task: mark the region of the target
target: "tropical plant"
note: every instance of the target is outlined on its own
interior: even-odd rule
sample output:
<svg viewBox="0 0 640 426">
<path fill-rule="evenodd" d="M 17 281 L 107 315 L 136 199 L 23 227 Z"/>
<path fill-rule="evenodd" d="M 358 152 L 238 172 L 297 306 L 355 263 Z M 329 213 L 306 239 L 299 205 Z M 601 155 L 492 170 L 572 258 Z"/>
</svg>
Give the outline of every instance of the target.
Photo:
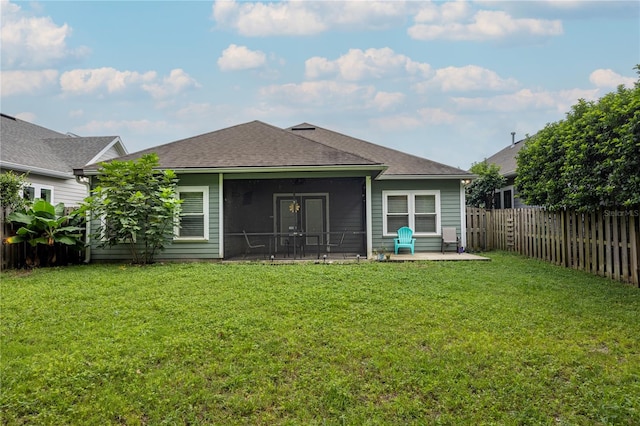
<svg viewBox="0 0 640 426">
<path fill-rule="evenodd" d="M 61 203 L 55 206 L 45 200 L 37 199 L 33 204 L 8 215 L 7 220 L 12 223 L 22 224 L 14 236 L 7 237 L 3 242 L 7 244 L 15 244 L 25 242 L 31 247 L 31 253 L 27 260 L 27 264 L 31 266 L 39 266 L 41 262 L 38 250 L 39 245 L 47 246 L 47 264 L 55 264 L 56 260 L 55 244 L 62 244 L 76 247 L 79 251 L 83 246 L 83 233 L 84 227 L 80 226 L 83 218 L 75 212 L 65 215 L 65 206 Z"/>
<path fill-rule="evenodd" d="M 91 210 L 93 218 L 100 222 L 92 236 L 96 239 L 101 247 L 109 247 L 125 243 L 131 253 L 132 263 L 143 264 L 153 263 L 156 253 L 164 248 L 174 235 L 174 227 L 179 218 L 181 201 L 176 197 L 177 178 L 173 170 L 158 170 L 159 161 L 157 154 L 147 154 L 136 160 L 123 161 L 117 160 L 102 164 L 98 177 L 98 186 L 92 190 L 92 196 L 85 200 L 85 209 Z"/>
</svg>

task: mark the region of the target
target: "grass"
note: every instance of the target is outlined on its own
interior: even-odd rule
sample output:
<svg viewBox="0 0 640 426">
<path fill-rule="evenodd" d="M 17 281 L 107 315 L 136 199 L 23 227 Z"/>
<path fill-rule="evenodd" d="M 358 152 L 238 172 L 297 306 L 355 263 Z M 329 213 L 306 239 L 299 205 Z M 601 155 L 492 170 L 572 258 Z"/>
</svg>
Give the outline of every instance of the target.
<svg viewBox="0 0 640 426">
<path fill-rule="evenodd" d="M 483 424 L 640 425 L 640 290 L 616 282 L 505 253 L 491 253 L 492 262 L 363 263 L 338 265 L 174 264 L 137 267 L 118 265 L 95 265 L 2 274 L 0 307 L 1 409 L 2 424 L 226 424 L 325 424 L 329 425 L 428 424 Z"/>
</svg>

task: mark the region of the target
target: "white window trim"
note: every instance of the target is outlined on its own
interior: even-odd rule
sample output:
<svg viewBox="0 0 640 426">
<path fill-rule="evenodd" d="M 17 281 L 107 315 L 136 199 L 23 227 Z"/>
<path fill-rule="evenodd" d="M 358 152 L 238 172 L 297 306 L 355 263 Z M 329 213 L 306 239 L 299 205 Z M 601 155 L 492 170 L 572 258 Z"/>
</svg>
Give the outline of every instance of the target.
<svg viewBox="0 0 640 426">
<path fill-rule="evenodd" d="M 416 190 L 412 191 L 396 190 L 391 191 L 382 191 L 383 217 L 383 236 L 397 236 L 396 230 L 387 230 L 387 223 L 388 205 L 387 200 L 389 196 L 394 196 L 403 195 L 408 197 L 409 226 L 414 232 L 414 237 L 425 236 L 441 236 L 441 215 L 440 194 L 440 190 Z M 415 195 L 431 195 L 435 196 L 436 231 L 428 233 L 422 232 L 415 232 Z"/>
<path fill-rule="evenodd" d="M 20 188 L 20 196 L 24 199 L 24 189 L 30 187 L 34 189 L 34 199 L 43 199 L 39 195 L 42 189 L 51 191 L 51 197 L 50 204 L 55 205 L 55 194 L 54 187 L 50 185 L 34 183 L 27 182 L 21 190 Z"/>
<path fill-rule="evenodd" d="M 203 202 L 204 224 L 204 237 L 179 237 L 179 223 L 176 223 L 174 227 L 174 241 L 179 242 L 205 242 L 209 240 L 209 186 L 178 186 L 176 189 L 176 196 L 179 200 L 180 193 L 185 192 L 199 192 L 203 193 Z"/>
</svg>

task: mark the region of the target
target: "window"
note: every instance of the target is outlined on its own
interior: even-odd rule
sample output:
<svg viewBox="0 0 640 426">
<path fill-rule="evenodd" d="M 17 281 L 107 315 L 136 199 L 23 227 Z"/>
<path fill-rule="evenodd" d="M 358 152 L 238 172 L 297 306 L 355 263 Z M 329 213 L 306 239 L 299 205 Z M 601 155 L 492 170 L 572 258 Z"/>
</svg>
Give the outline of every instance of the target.
<svg viewBox="0 0 640 426">
<path fill-rule="evenodd" d="M 383 194 L 383 233 L 388 236 L 395 235 L 397 230 L 403 226 L 407 226 L 411 228 L 416 235 L 438 235 L 440 226 L 440 191 L 384 191 Z"/>
<path fill-rule="evenodd" d="M 208 240 L 209 233 L 208 230 L 208 216 L 209 188 L 205 186 L 186 186 L 177 188 L 177 197 L 182 200 L 180 217 L 175 232 L 176 235 L 175 240 Z"/>
<path fill-rule="evenodd" d="M 503 203 L 504 209 L 510 209 L 513 207 L 512 198 L 512 190 L 505 190 L 503 193 Z"/>
<path fill-rule="evenodd" d="M 35 199 L 42 199 L 48 202 L 53 204 L 53 187 L 48 185 L 43 185 L 30 183 L 22 189 L 22 194 L 23 198 L 29 200 L 33 201 Z"/>
</svg>

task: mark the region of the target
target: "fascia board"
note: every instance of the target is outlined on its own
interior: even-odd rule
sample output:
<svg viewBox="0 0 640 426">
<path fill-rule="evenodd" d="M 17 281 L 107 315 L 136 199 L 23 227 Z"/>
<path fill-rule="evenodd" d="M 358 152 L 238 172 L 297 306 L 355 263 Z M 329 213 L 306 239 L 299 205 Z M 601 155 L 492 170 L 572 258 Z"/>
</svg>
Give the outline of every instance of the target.
<svg viewBox="0 0 640 426">
<path fill-rule="evenodd" d="M 216 173 L 232 174 L 241 173 L 264 173 L 287 172 L 306 172 L 329 171 L 371 171 L 380 172 L 386 170 L 388 166 L 380 165 L 364 165 L 362 166 L 324 166 L 274 167 L 244 167 L 222 168 L 166 168 L 172 170 L 178 174 L 193 174 Z M 91 170 L 89 171 L 84 171 L 83 175 L 89 176 L 94 175 L 99 175 L 98 170 Z M 74 173 L 79 174 L 81 170 L 78 170 Z"/>
<path fill-rule="evenodd" d="M 73 179 L 74 175 L 71 173 L 67 173 L 41 168 L 28 166 L 7 162 L 0 162 L 0 168 L 13 170 L 22 172 L 26 172 L 44 176 L 65 179 Z"/>
<path fill-rule="evenodd" d="M 375 180 L 431 180 L 454 179 L 474 179 L 478 177 L 477 175 L 469 174 L 462 174 L 440 175 L 389 175 L 383 174 Z"/>
<path fill-rule="evenodd" d="M 120 137 L 116 137 L 115 139 L 108 144 L 96 155 L 90 160 L 85 164 L 89 165 L 87 164 L 93 164 L 98 161 L 99 158 L 115 145 L 119 143 L 121 148 L 117 150 L 121 152 L 120 156 L 129 154 L 128 153 L 121 140 Z"/>
</svg>

